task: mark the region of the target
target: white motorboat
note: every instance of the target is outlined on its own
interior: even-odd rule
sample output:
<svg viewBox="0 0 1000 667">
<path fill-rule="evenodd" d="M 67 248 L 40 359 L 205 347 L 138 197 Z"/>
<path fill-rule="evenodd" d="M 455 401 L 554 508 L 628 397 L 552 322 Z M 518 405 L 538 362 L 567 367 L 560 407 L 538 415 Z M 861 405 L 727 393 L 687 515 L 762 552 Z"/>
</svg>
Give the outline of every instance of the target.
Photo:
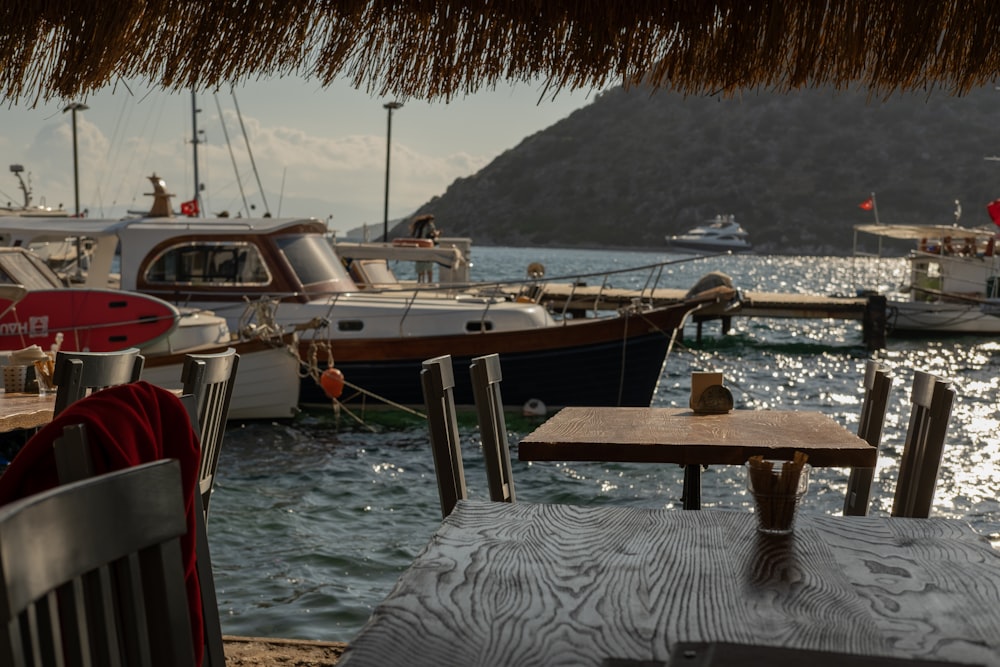
<svg viewBox="0 0 1000 667">
<path fill-rule="evenodd" d="M 667 236 L 666 241 L 669 249 L 683 252 L 733 252 L 738 253 L 752 251 L 752 245 L 749 239 L 749 235 L 735 219 L 735 215 L 717 215 L 714 219 L 697 226 L 680 235 Z"/>
<path fill-rule="evenodd" d="M 998 227 L 973 228 L 945 225 L 866 224 L 855 226 L 855 256 L 872 255 L 861 251 L 865 240 L 864 234 L 881 239 L 910 240 L 916 247 L 907 254 L 908 274 L 894 294 L 887 294 L 887 328 L 890 334 L 995 334 L 1000 333 L 1000 318 L 995 314 L 1000 300 L 1000 259 L 997 255 Z M 882 243 L 875 255 L 880 258 Z"/>
<path fill-rule="evenodd" d="M 689 312 L 708 300 L 696 298 L 661 308 L 642 302 L 601 317 L 557 318 L 542 305 L 498 295 L 457 293 L 449 297 L 429 296 L 412 289 L 359 289 L 335 251 L 333 239 L 324 222 L 315 219 L 241 218 L 176 218 L 170 213 L 169 196 L 160 179 L 152 179 L 157 198 L 151 210 L 163 211 L 162 217 L 120 220 L 0 220 L 0 236 L 6 244 L 33 247 L 71 237 L 85 237 L 89 250 L 86 271 L 68 264 L 64 269 L 71 275 L 83 275 L 79 287 L 113 287 L 157 296 L 168 302 L 206 309 L 226 318 L 230 330 L 244 338 L 262 330 L 279 333 L 300 331 L 299 357 L 305 367 L 300 398 L 302 404 L 331 404 L 316 380 L 325 365 L 340 369 L 353 393 L 341 399 L 346 402 L 373 399 L 404 405 L 422 405 L 419 364 L 430 357 L 451 353 L 457 366 L 480 354 L 501 353 L 504 359 L 504 401 L 515 407 L 535 398 L 549 405 L 649 405 L 675 335 Z M 472 405 L 471 381 L 457 373 L 456 402 Z M 267 318 L 244 318 L 248 305 L 274 303 Z"/>
</svg>

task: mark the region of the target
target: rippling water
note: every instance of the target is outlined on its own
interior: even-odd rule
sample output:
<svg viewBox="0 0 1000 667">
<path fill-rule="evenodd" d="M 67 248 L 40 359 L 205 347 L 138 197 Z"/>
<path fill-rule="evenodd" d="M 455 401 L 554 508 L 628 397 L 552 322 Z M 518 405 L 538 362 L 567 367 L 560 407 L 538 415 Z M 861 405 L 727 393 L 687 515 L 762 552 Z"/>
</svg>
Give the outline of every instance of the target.
<svg viewBox="0 0 1000 667">
<path fill-rule="evenodd" d="M 424 424 L 369 431 L 331 413 L 304 414 L 291 425 L 248 424 L 229 428 L 208 525 L 224 633 L 347 641 L 356 633 L 441 522 L 436 482 Z M 721 335 L 717 323 L 707 324 L 702 345 L 695 346 L 693 326 L 670 356 L 653 405 L 686 406 L 691 370 L 722 369 L 739 407 L 822 410 L 852 430 L 856 429 L 865 351 L 858 322 L 737 318 L 729 335 Z M 952 378 L 958 392 L 932 512 L 966 520 L 996 543 L 1000 543 L 1000 342 L 990 338 L 964 337 L 893 340 L 879 355 L 894 369 L 895 377 L 873 494 L 876 514 L 887 514 L 909 414 L 908 392 L 914 368 Z M 523 463 L 516 460 L 516 443 L 533 424 L 519 423 L 511 434 L 515 484 L 519 500 L 584 504 L 621 503 L 680 509 L 681 467 L 640 464 Z M 688 288 L 711 269 L 726 272 L 743 290 L 846 295 L 858 287 L 889 289 L 905 270 L 902 260 L 857 265 L 852 259 L 742 256 L 685 262 L 670 267 L 661 286 Z M 677 257 L 656 253 L 494 248 L 474 248 L 474 277 L 493 280 L 522 278 L 528 262 L 542 261 L 550 278 L 654 263 Z M 703 473 L 702 503 L 706 507 L 746 507 L 748 502 L 739 468 L 716 465 Z M 838 514 L 842 507 L 847 470 L 816 468 L 803 511 Z M 461 429 L 470 495 L 488 496 L 476 428 L 469 421 Z M 614 286 L 641 287 L 644 277 L 619 275 Z"/>
</svg>

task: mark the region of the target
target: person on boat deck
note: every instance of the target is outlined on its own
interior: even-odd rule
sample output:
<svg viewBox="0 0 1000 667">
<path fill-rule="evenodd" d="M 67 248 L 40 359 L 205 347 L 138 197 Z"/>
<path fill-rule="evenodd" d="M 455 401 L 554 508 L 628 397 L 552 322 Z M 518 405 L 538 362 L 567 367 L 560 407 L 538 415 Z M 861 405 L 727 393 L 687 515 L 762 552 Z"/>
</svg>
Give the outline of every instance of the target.
<svg viewBox="0 0 1000 667">
<path fill-rule="evenodd" d="M 426 214 L 415 217 L 412 221 L 409 226 L 411 237 L 421 239 L 428 239 L 432 241 L 434 245 L 437 245 L 440 232 L 436 227 L 434 221 L 434 216 L 431 214 Z M 425 261 L 417 261 L 415 265 L 418 283 L 424 282 L 429 283 L 433 282 L 433 262 Z"/>
</svg>

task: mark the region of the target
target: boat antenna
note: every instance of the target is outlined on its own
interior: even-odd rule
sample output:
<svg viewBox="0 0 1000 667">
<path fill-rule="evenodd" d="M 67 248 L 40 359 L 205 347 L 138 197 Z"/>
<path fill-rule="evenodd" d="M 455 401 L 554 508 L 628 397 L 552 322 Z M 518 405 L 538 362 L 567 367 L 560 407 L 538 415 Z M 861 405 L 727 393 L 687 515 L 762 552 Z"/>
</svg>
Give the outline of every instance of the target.
<svg viewBox="0 0 1000 667">
<path fill-rule="evenodd" d="M 217 92 L 214 97 L 227 146 L 230 156 L 244 208 L 248 216 L 250 210 L 248 206 L 244 190 L 236 161 L 222 112 L 221 106 L 219 102 Z"/>
<path fill-rule="evenodd" d="M 232 90 L 231 92 L 239 121 L 247 148 L 252 167 L 267 216 L 270 217 L 270 212 L 253 156 L 245 127 L 235 94 L 235 90 Z"/>
<path fill-rule="evenodd" d="M 24 198 L 24 208 L 26 209 L 30 207 L 31 199 L 31 190 L 25 183 L 21 175 L 25 168 L 20 164 L 10 164 L 10 170 L 15 176 L 18 179 L 20 188 L 22 190 Z M 30 181 L 30 174 L 29 176 L 29 183 Z"/>
</svg>

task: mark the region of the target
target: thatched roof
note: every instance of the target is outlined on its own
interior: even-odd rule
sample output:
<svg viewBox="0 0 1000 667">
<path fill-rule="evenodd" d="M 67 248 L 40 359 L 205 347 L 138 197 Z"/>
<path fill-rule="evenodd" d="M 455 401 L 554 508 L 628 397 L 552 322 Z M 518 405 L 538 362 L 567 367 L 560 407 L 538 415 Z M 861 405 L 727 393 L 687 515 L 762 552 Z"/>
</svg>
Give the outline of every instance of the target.
<svg viewBox="0 0 1000 667">
<path fill-rule="evenodd" d="M 0 10 L 0 62 L 4 63 L 0 93 L 8 102 L 76 98 L 117 81 L 136 78 L 170 90 L 215 88 L 262 77 L 299 75 L 327 84 L 346 76 L 358 87 L 383 96 L 445 99 L 504 81 L 546 80 L 551 91 L 640 82 L 690 93 L 731 93 L 747 89 L 788 90 L 811 85 L 865 86 L 877 96 L 904 90 L 939 88 L 956 95 L 992 82 L 1000 68 L 1000 11 L 992 0 L 478 0 L 50 0 L 2 3 Z"/>
</svg>

